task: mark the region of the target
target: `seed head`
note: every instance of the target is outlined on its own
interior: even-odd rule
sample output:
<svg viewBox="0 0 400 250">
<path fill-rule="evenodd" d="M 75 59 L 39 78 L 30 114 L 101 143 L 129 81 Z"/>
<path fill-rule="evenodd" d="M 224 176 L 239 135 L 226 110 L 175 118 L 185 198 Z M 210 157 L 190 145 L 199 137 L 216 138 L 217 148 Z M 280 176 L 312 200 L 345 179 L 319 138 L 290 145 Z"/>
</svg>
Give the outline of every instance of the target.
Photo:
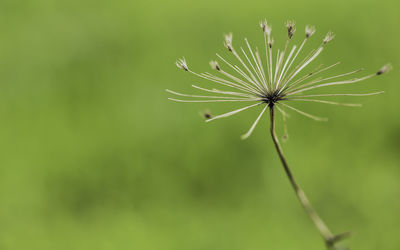
<svg viewBox="0 0 400 250">
<path fill-rule="evenodd" d="M 221 68 L 220 67 L 217 61 L 210 61 L 210 63 L 209 63 L 212 69 L 214 69 L 218 71 L 220 71 Z"/>
<path fill-rule="evenodd" d="M 306 38 L 308 38 L 312 36 L 315 32 L 315 27 L 313 26 L 307 25 L 305 28 L 305 32 Z"/>
<path fill-rule="evenodd" d="M 377 73 L 377 75 L 385 74 L 386 73 L 390 71 L 391 69 L 392 71 L 392 66 L 391 64 L 387 64 L 383 66 Z"/>
<path fill-rule="evenodd" d="M 271 35 L 272 27 L 269 25 L 268 24 L 266 18 L 265 20 L 260 22 L 260 27 L 262 28 L 263 32 L 267 34 L 267 36 L 270 36 Z"/>
<path fill-rule="evenodd" d="M 335 36 L 335 34 L 333 32 L 329 31 L 326 35 L 324 39 L 323 38 L 323 43 L 325 44 L 331 41 Z"/>
<path fill-rule="evenodd" d="M 167 90 L 171 94 L 178 96 L 183 98 L 168 98 L 172 101 L 190 103 L 214 103 L 218 102 L 241 103 L 251 103 L 245 106 L 223 114 L 212 116 L 208 113 L 204 114 L 207 122 L 231 116 L 243 111 L 260 106 L 262 110 L 246 134 L 242 135 L 243 139 L 248 138 L 251 134 L 268 108 L 277 110 L 285 117 L 289 117 L 286 111 L 292 111 L 317 121 L 325 121 L 325 118 L 315 116 L 292 106 L 291 102 L 309 102 L 352 107 L 359 107 L 361 104 L 335 102 L 324 98 L 339 96 L 367 96 L 380 94 L 384 91 L 368 93 L 333 93 L 309 94 L 307 92 L 331 86 L 354 84 L 386 73 L 392 69 L 391 64 L 386 64 L 376 72 L 362 76 L 348 78 L 349 76 L 360 73 L 360 69 L 355 70 L 345 73 L 323 76 L 322 73 L 339 64 L 337 63 L 324 67 L 319 66 L 308 72 L 303 71 L 310 66 L 322 52 L 325 44 L 331 41 L 334 37 L 333 32 L 328 32 L 316 49 L 301 58 L 304 42 L 315 33 L 315 28 L 311 26 L 305 26 L 305 38 L 300 46 L 295 45 L 287 51 L 295 30 L 295 21 L 286 21 L 286 28 L 288 35 L 284 50 L 277 50 L 277 59 L 273 61 L 274 52 L 272 47 L 274 42 L 271 36 L 271 27 L 266 20 L 259 23 L 265 40 L 265 57 L 260 54 L 257 48 L 253 49 L 247 39 L 245 39 L 248 51 L 240 47 L 245 59 L 235 51 L 232 45 L 232 33 L 225 35 L 224 46 L 232 52 L 230 56 L 234 58 L 238 64 L 233 63 L 217 54 L 218 58 L 230 69 L 229 73 L 222 69 L 217 61 L 211 61 L 210 65 L 218 76 L 207 72 L 197 73 L 188 68 L 185 58 L 179 59 L 175 64 L 180 68 L 196 76 L 219 85 L 218 88 L 206 88 L 194 85 L 192 87 L 208 94 L 188 94 Z"/>
<path fill-rule="evenodd" d="M 293 36 L 296 30 L 295 26 L 295 22 L 293 20 L 289 20 L 286 22 L 286 26 L 288 33 L 288 37 L 290 40 Z"/>
<path fill-rule="evenodd" d="M 274 44 L 274 39 L 273 38 L 269 40 L 271 41 L 268 42 L 269 49 L 270 47 L 271 49 Z"/>
<path fill-rule="evenodd" d="M 179 59 L 176 61 L 176 65 L 179 69 L 180 68 L 184 70 L 187 71 L 189 70 L 186 62 L 185 58 L 181 58 L 183 59 Z"/>
<path fill-rule="evenodd" d="M 230 33 L 225 35 L 224 34 L 225 40 L 224 44 L 225 46 L 229 51 L 233 51 L 232 41 L 233 35 L 234 34 Z"/>
<path fill-rule="evenodd" d="M 205 111 L 203 114 L 204 118 L 207 119 L 211 119 L 212 117 L 211 113 L 209 111 Z"/>
</svg>

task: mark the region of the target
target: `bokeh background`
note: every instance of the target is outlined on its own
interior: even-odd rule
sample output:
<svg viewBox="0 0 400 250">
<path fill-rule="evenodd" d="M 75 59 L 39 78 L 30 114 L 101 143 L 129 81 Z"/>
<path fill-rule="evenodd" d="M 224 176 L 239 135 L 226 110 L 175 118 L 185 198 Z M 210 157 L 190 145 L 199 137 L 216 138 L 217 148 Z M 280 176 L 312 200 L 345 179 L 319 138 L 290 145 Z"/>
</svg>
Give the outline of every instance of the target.
<svg viewBox="0 0 400 250">
<path fill-rule="evenodd" d="M 198 250 L 325 249 L 322 240 L 296 199 L 279 162 L 269 136 L 266 116 L 248 140 L 243 141 L 239 138 L 251 125 L 258 113 L 258 109 L 210 124 L 204 122 L 201 112 L 207 109 L 216 114 L 232 110 L 236 106 L 173 103 L 167 100 L 166 88 L 189 92 L 191 84 L 208 84 L 176 68 L 174 61 L 185 55 L 190 66 L 200 72 L 209 71 L 208 61 L 215 58 L 215 52 L 228 55 L 222 44 L 222 34 L 232 31 L 238 46 L 246 36 L 255 44 L 262 45 L 262 36 L 257 22 L 266 17 L 272 25 L 277 46 L 285 38 L 284 21 L 295 18 L 298 28 L 294 40 L 300 43 L 305 24 L 314 24 L 318 29 L 307 49 L 317 45 L 328 30 L 336 32 L 335 39 L 313 65 L 343 62 L 331 72 L 345 72 L 362 67 L 373 73 L 388 61 L 395 67 L 390 74 L 352 85 L 326 89 L 326 92 L 365 92 L 384 89 L 385 94 L 377 96 L 339 99 L 363 103 L 363 108 L 298 104 L 297 107 L 314 114 L 329 117 L 329 122 L 319 123 L 293 113 L 288 121 L 289 139 L 283 146 L 295 175 L 316 209 L 335 233 L 351 230 L 355 235 L 345 243 L 352 249 L 400 249 L 400 126 L 399 43 L 400 6 L 397 0 L 281 1 L 209 1 L 149 1 L 39 0 L 33 1 L 1 0 L 0 8 L 0 250 L 29 249 L 83 249 Z M 278 120 L 278 130 L 282 136 L 282 121 Z"/>
</svg>

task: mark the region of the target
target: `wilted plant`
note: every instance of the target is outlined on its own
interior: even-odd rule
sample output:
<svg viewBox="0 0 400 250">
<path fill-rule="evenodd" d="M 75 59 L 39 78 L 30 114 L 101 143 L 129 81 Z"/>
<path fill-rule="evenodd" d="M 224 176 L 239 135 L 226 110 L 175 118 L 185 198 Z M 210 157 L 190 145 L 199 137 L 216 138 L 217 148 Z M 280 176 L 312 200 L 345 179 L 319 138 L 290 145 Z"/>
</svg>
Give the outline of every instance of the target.
<svg viewBox="0 0 400 250">
<path fill-rule="evenodd" d="M 180 102 L 253 102 L 253 104 L 220 115 L 212 116 L 207 113 L 206 122 L 233 115 L 256 106 L 263 105 L 263 109 L 247 132 L 242 136 L 242 140 L 248 138 L 267 109 L 269 109 L 270 123 L 270 131 L 272 139 L 287 176 L 300 202 L 321 234 L 328 249 L 334 249 L 337 242 L 350 235 L 346 233 L 334 235 L 311 206 L 305 194 L 295 181 L 284 155 L 275 131 L 275 108 L 280 112 L 285 120 L 288 116 L 285 110 L 286 108 L 317 121 L 324 121 L 328 119 L 315 116 L 288 105 L 287 102 L 294 101 L 309 102 L 356 107 L 361 104 L 333 102 L 319 98 L 338 96 L 369 96 L 383 93 L 383 91 L 370 93 L 337 93 L 307 94 L 308 91 L 329 86 L 337 85 L 352 84 L 386 73 L 392 68 L 389 63 L 375 73 L 355 78 L 339 80 L 344 77 L 355 74 L 364 69 L 359 69 L 346 73 L 325 77 L 313 78 L 339 64 L 339 62 L 326 67 L 319 66 L 315 69 L 299 77 L 298 75 L 322 52 L 325 47 L 334 37 L 333 32 L 328 32 L 318 47 L 310 52 L 302 59 L 297 59 L 306 43 L 315 32 L 315 28 L 311 26 L 306 26 L 304 39 L 298 48 L 295 44 L 288 51 L 289 45 L 296 30 L 294 21 L 286 21 L 287 37 L 283 50 L 278 49 L 275 61 L 273 57 L 274 40 L 271 35 L 271 27 L 265 20 L 259 23 L 264 35 L 265 55 L 265 62 L 262 61 L 259 50 L 253 49 L 246 38 L 247 53 L 241 46 L 239 52 L 235 50 L 232 40 L 232 32 L 225 36 L 225 46 L 240 66 L 236 65 L 217 54 L 217 57 L 237 74 L 236 76 L 224 70 L 217 61 L 211 61 L 210 66 L 219 73 L 221 77 L 208 73 L 197 73 L 192 71 L 184 58 L 175 62 L 178 67 L 199 77 L 229 88 L 230 90 L 208 89 L 194 85 L 192 87 L 202 91 L 220 95 L 192 95 L 175 92 L 167 89 L 169 93 L 179 96 L 197 98 L 197 100 L 169 98 L 170 100 Z M 243 53 L 244 59 L 238 53 Z"/>
</svg>

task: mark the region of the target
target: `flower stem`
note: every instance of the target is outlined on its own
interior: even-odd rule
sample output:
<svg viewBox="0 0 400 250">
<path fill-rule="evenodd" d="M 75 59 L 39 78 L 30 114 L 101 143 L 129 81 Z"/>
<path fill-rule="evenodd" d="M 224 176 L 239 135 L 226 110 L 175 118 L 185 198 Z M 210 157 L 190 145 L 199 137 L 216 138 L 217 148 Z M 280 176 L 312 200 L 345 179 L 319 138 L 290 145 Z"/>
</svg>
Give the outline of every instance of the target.
<svg viewBox="0 0 400 250">
<path fill-rule="evenodd" d="M 323 238 L 328 250 L 335 249 L 335 243 L 351 235 L 350 233 L 346 233 L 335 235 L 333 235 L 326 225 L 311 206 L 309 201 L 304 192 L 299 186 L 296 182 L 292 173 L 287 163 L 286 159 L 284 155 L 275 131 L 275 119 L 274 109 L 273 105 L 270 109 L 270 132 L 276 149 L 283 166 L 286 174 L 295 192 L 301 204 L 319 231 Z"/>
</svg>

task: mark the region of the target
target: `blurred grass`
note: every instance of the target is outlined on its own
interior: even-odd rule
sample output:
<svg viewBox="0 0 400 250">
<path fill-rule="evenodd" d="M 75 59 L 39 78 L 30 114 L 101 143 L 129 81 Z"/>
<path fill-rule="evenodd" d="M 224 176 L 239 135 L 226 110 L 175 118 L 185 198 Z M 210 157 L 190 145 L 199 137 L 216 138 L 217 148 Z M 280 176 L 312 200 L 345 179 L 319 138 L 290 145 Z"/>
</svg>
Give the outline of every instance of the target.
<svg viewBox="0 0 400 250">
<path fill-rule="evenodd" d="M 229 105 L 185 105 L 168 102 L 164 88 L 186 90 L 199 80 L 179 71 L 172 63 L 184 54 L 191 65 L 199 71 L 208 70 L 208 63 L 217 51 L 224 53 L 221 33 L 233 31 L 235 42 L 244 37 L 260 45 L 261 38 L 257 22 L 264 17 L 271 21 L 276 39 L 282 39 L 284 32 L 281 26 L 286 19 L 293 18 L 298 22 L 298 34 L 308 23 L 316 25 L 318 40 L 331 28 L 338 36 L 318 60 L 323 63 L 343 62 L 336 71 L 341 72 L 360 67 L 372 72 L 390 60 L 396 69 L 389 74 L 357 85 L 336 89 L 357 92 L 385 90 L 385 95 L 357 99 L 365 105 L 360 109 L 303 104 L 307 111 L 329 117 L 329 123 L 316 123 L 293 114 L 288 124 L 290 137 L 284 148 L 295 174 L 315 207 L 335 232 L 350 230 L 356 234 L 347 242 L 352 249 L 399 249 L 400 173 L 400 133 L 398 65 L 400 51 L 398 30 L 400 6 L 395 0 L 373 1 L 272 1 L 266 2 L 190 1 L 5 1 L 0 2 L 1 33 L 0 52 L 0 146 L 2 154 L 0 161 L 0 249 L 195 249 L 323 249 L 322 241 L 296 200 L 281 168 L 266 129 L 266 118 L 248 141 L 241 141 L 239 136 L 247 130 L 256 115 L 256 110 L 206 125 L 198 113 L 207 108 L 216 113 L 232 109 Z"/>
</svg>

